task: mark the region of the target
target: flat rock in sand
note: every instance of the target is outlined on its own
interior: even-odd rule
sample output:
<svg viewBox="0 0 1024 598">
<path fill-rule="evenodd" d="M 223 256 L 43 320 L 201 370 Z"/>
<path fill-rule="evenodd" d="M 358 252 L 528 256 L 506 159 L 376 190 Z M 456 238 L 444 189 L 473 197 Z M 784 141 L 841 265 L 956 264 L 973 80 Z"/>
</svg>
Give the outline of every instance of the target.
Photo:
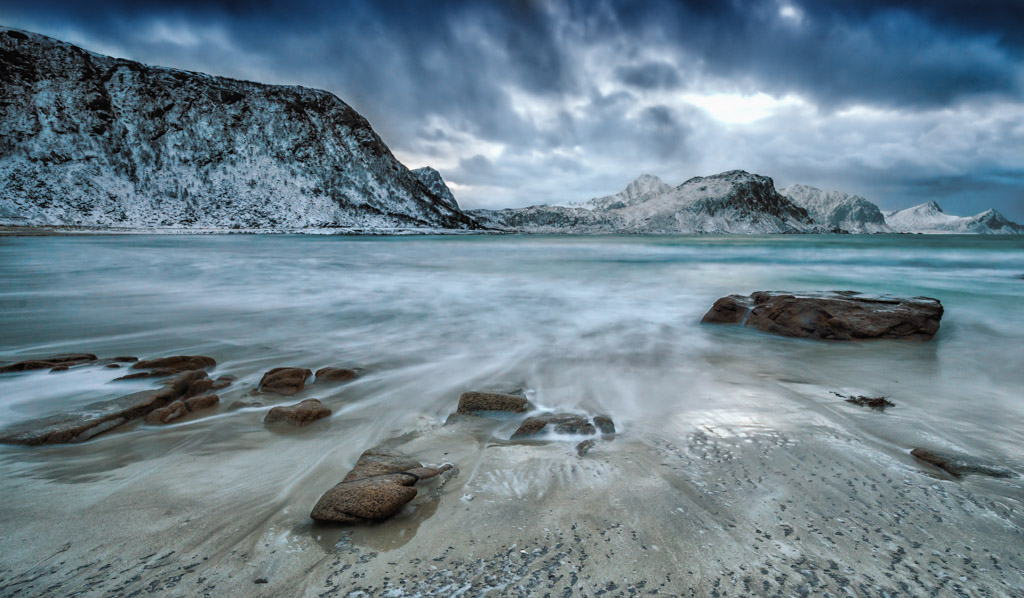
<svg viewBox="0 0 1024 598">
<path fill-rule="evenodd" d="M 719 299 L 702 319 L 702 323 L 739 324 L 765 332 L 791 337 L 841 341 L 887 339 L 931 340 L 939 328 L 944 309 L 937 299 L 921 297 L 870 296 L 851 291 L 794 294 L 762 291 L 749 296 L 733 295 Z"/>
<path fill-rule="evenodd" d="M 417 496 L 417 490 L 411 487 L 418 481 L 431 478 L 451 469 L 452 465 L 444 465 L 437 468 L 425 467 L 415 459 L 387 449 L 376 448 L 365 451 L 343 481 L 326 492 L 318 501 L 310 514 L 311 518 L 318 521 L 340 523 L 363 523 L 387 518 L 396 513 Z"/>
<path fill-rule="evenodd" d="M 166 382 L 163 388 L 138 392 L 113 399 L 96 402 L 71 413 L 60 414 L 19 423 L 0 429 L 0 443 L 28 445 L 35 445 L 80 442 L 133 420 L 144 417 L 154 410 L 163 408 L 185 395 L 189 387 L 195 380 L 206 377 L 206 373 L 202 370 L 183 372 Z"/>
<path fill-rule="evenodd" d="M 512 435 L 512 439 L 523 438 L 536 435 L 547 429 L 553 429 L 556 433 L 567 434 L 595 435 L 597 430 L 588 417 L 579 414 L 567 413 L 547 413 L 527 418 Z"/>
</svg>

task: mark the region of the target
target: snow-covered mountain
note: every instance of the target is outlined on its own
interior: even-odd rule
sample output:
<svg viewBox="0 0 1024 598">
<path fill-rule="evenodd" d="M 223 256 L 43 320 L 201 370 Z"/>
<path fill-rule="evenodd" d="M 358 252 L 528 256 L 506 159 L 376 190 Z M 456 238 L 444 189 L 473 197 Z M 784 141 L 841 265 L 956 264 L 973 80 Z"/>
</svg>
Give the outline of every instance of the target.
<svg viewBox="0 0 1024 598">
<path fill-rule="evenodd" d="M 643 174 L 634 180 L 621 192 L 608 196 L 597 198 L 578 204 L 568 204 L 564 207 L 577 207 L 589 210 L 607 210 L 628 207 L 641 203 L 670 191 L 672 187 L 655 175 Z"/>
<path fill-rule="evenodd" d="M 618 194 L 577 205 L 561 206 L 533 206 L 524 208 L 500 210 L 474 210 L 469 212 L 484 224 L 497 228 L 537 233 L 615 233 L 648 234 L 738 233 L 757 234 L 827 232 L 825 227 L 815 224 L 806 211 L 776 191 L 771 178 L 736 170 L 711 176 L 693 178 L 672 189 L 655 177 L 644 175 Z"/>
<path fill-rule="evenodd" d="M 329 228 L 478 228 L 477 222 L 461 212 L 450 194 L 440 194 L 399 162 L 363 117 L 329 92 L 299 87 L 268 85 L 158 67 L 102 56 L 38 34 L 0 27 L 0 208 L 0 224 L 141 228 L 296 229 Z"/>
<path fill-rule="evenodd" d="M 460 210 L 458 203 L 438 171 L 428 166 L 410 171 L 435 195 L 450 207 L 456 210 Z"/>
<path fill-rule="evenodd" d="M 863 197 L 838 191 L 827 191 L 801 184 L 794 184 L 779 191 L 797 205 L 806 209 L 815 222 L 834 229 L 839 229 L 853 233 L 889 233 L 894 231 L 886 224 L 886 219 L 878 206 Z"/>
<path fill-rule="evenodd" d="M 895 231 L 911 233 L 1006 234 L 1024 234 L 1024 227 L 1009 220 L 998 212 L 990 209 L 974 216 L 963 217 L 946 214 L 936 202 L 933 201 L 899 211 L 885 212 L 886 223 Z"/>
</svg>

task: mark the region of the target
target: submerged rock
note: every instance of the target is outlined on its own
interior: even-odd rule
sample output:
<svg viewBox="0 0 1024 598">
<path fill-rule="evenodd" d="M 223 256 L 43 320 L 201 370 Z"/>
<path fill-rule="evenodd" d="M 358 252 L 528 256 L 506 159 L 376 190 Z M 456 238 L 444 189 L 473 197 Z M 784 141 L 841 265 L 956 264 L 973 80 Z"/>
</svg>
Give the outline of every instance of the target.
<svg viewBox="0 0 1024 598">
<path fill-rule="evenodd" d="M 740 324 L 769 333 L 792 337 L 843 341 L 856 340 L 889 339 L 931 340 L 939 328 L 944 309 L 937 299 L 922 297 L 911 298 L 863 295 L 852 291 L 834 291 L 830 292 L 797 295 L 777 292 L 756 292 L 748 297 L 734 295 L 718 299 L 701 321 L 705 323 Z"/>
<path fill-rule="evenodd" d="M 911 451 L 912 456 L 946 471 L 955 477 L 962 477 L 969 474 L 976 474 L 999 478 L 1006 478 L 1015 477 L 1014 473 L 1008 469 L 985 460 L 967 455 L 933 451 L 920 448 L 916 448 Z"/>
<path fill-rule="evenodd" d="M 165 424 L 194 412 L 212 407 L 219 403 L 219 395 L 204 395 L 202 396 L 191 396 L 187 398 L 175 400 L 167 406 L 153 411 L 148 414 L 145 419 L 146 423 L 151 425 L 160 424 Z"/>
<path fill-rule="evenodd" d="M 521 438 L 535 435 L 551 427 L 556 433 L 569 434 L 594 435 L 597 431 L 595 427 L 585 415 L 566 413 L 548 413 L 527 418 L 512 435 L 512 439 Z"/>
<path fill-rule="evenodd" d="M 134 370 L 144 370 L 120 377 L 115 380 L 130 380 L 135 379 L 164 377 L 187 371 L 202 370 L 217 365 L 214 358 L 206 356 L 198 356 L 180 355 L 135 362 L 130 368 Z"/>
<path fill-rule="evenodd" d="M 133 364 L 132 369 L 145 370 L 169 370 L 175 373 L 190 370 L 200 370 L 215 366 L 217 361 L 213 358 L 208 356 L 198 356 L 180 355 L 148 360 L 138 361 Z"/>
<path fill-rule="evenodd" d="M 306 380 L 313 374 L 309 369 L 294 367 L 280 367 L 272 369 L 265 373 L 260 382 L 258 388 L 260 392 L 268 392 L 287 396 L 291 396 L 299 392 L 304 388 Z"/>
<path fill-rule="evenodd" d="M 87 353 L 72 353 L 70 354 L 60 354 L 33 360 L 27 360 L 0 367 L 0 373 L 5 373 L 27 371 L 41 369 L 51 369 L 51 371 L 63 371 L 72 366 L 95 361 L 98 359 L 96 355 Z"/>
<path fill-rule="evenodd" d="M 614 422 L 609 415 L 599 415 L 594 417 L 594 423 L 602 434 L 615 434 L 616 430 Z"/>
<path fill-rule="evenodd" d="M 273 407 L 264 418 L 264 423 L 285 422 L 294 426 L 304 426 L 317 420 L 331 415 L 332 411 L 316 399 L 306 399 L 295 405 Z"/>
<path fill-rule="evenodd" d="M 425 467 L 419 462 L 405 455 L 385 449 L 377 448 L 365 451 L 343 481 L 326 492 L 318 501 L 309 516 L 316 521 L 343 523 L 361 523 L 384 519 L 396 513 L 417 496 L 417 490 L 411 487 L 418 481 L 434 477 L 453 468 L 448 464 L 437 468 Z"/>
<path fill-rule="evenodd" d="M 875 397 L 844 395 L 837 393 L 832 393 L 837 396 L 844 399 L 845 402 L 882 411 L 889 407 L 893 407 L 896 405 L 883 396 Z"/>
<path fill-rule="evenodd" d="M 10 444 L 35 445 L 77 442 L 83 441 L 133 420 L 145 417 L 152 411 L 163 408 L 186 395 L 189 387 L 196 380 L 207 376 L 202 370 L 182 372 L 166 382 L 163 388 L 138 392 L 113 399 L 95 402 L 72 413 L 60 414 L 19 423 L 0 429 L 0 442 Z"/>
<path fill-rule="evenodd" d="M 585 456 L 596 444 L 596 440 L 592 439 L 588 439 L 581 442 L 576 446 L 577 454 L 581 457 Z"/>
<path fill-rule="evenodd" d="M 524 397 L 506 394 L 479 392 L 472 391 L 461 394 L 456 414 L 470 414 L 478 412 L 503 412 L 522 413 L 527 410 L 528 400 Z"/>
<path fill-rule="evenodd" d="M 342 368 L 331 367 L 319 368 L 315 373 L 315 379 L 314 383 L 331 382 L 345 382 L 353 380 L 359 376 L 359 372 L 355 370 Z"/>
</svg>

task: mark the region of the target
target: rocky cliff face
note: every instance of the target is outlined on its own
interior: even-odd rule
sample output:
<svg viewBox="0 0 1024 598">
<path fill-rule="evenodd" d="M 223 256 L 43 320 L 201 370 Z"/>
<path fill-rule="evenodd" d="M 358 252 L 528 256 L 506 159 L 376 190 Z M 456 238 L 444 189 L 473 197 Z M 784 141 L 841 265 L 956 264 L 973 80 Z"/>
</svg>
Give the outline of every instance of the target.
<svg viewBox="0 0 1024 598">
<path fill-rule="evenodd" d="M 576 233 L 685 234 L 724 233 L 769 234 L 780 233 L 826 232 L 826 228 L 815 223 L 806 211 L 776 191 L 771 178 L 740 171 L 731 171 L 712 176 L 693 178 L 674 188 L 663 189 L 648 179 L 635 181 L 630 187 L 651 190 L 645 194 L 629 193 L 629 188 L 616 195 L 575 206 L 533 206 L 526 208 L 493 211 L 478 210 L 470 212 L 482 222 L 494 227 L 541 233 L 571 232 Z"/>
<path fill-rule="evenodd" d="M 827 191 L 797 183 L 779 191 L 797 205 L 806 209 L 815 221 L 834 229 L 839 229 L 853 233 L 888 233 L 893 231 L 886 223 L 885 218 L 877 205 L 862 197 L 838 191 Z"/>
<path fill-rule="evenodd" d="M 440 197 L 396 159 L 362 116 L 329 92 L 297 87 L 267 85 L 157 67 L 98 55 L 44 36 L 0 27 L 0 163 L 0 224 L 144 228 L 193 228 L 300 229 L 346 227 L 382 229 L 416 227 L 463 229 L 479 226 L 459 210 L 452 197 Z"/>
<path fill-rule="evenodd" d="M 411 171 L 417 178 L 422 183 L 435 195 L 451 208 L 456 210 L 460 209 L 455 198 L 438 171 L 428 166 Z"/>
<path fill-rule="evenodd" d="M 963 217 L 946 214 L 936 202 L 933 201 L 902 210 L 885 213 L 886 222 L 894 231 L 911 233 L 964 234 L 1024 234 L 1024 227 L 1009 220 L 995 210 L 988 210 L 974 216 Z"/>
</svg>

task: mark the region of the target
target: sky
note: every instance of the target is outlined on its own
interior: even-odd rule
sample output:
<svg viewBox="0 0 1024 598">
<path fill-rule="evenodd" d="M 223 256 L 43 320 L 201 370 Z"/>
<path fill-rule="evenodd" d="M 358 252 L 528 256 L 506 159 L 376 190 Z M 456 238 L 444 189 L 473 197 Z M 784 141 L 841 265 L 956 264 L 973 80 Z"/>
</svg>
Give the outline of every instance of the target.
<svg viewBox="0 0 1024 598">
<path fill-rule="evenodd" d="M 641 173 L 655 174 L 674 186 L 692 177 L 739 169 L 773 177 L 778 188 L 797 183 L 859 194 L 890 210 L 935 200 L 949 213 L 968 215 L 992 208 L 1024 223 L 1024 0 L 847 0 L 696 0 L 692 2 L 587 0 L 575 2 L 352 1 L 347 2 L 192 0 L 184 2 L 0 0 L 0 23 L 53 36 L 97 52 L 148 63 L 270 83 L 295 84 L 330 90 L 364 115 L 401 161 L 411 168 L 429 165 L 439 169 L 463 208 L 496 208 L 584 200 L 617 192 Z"/>
</svg>

